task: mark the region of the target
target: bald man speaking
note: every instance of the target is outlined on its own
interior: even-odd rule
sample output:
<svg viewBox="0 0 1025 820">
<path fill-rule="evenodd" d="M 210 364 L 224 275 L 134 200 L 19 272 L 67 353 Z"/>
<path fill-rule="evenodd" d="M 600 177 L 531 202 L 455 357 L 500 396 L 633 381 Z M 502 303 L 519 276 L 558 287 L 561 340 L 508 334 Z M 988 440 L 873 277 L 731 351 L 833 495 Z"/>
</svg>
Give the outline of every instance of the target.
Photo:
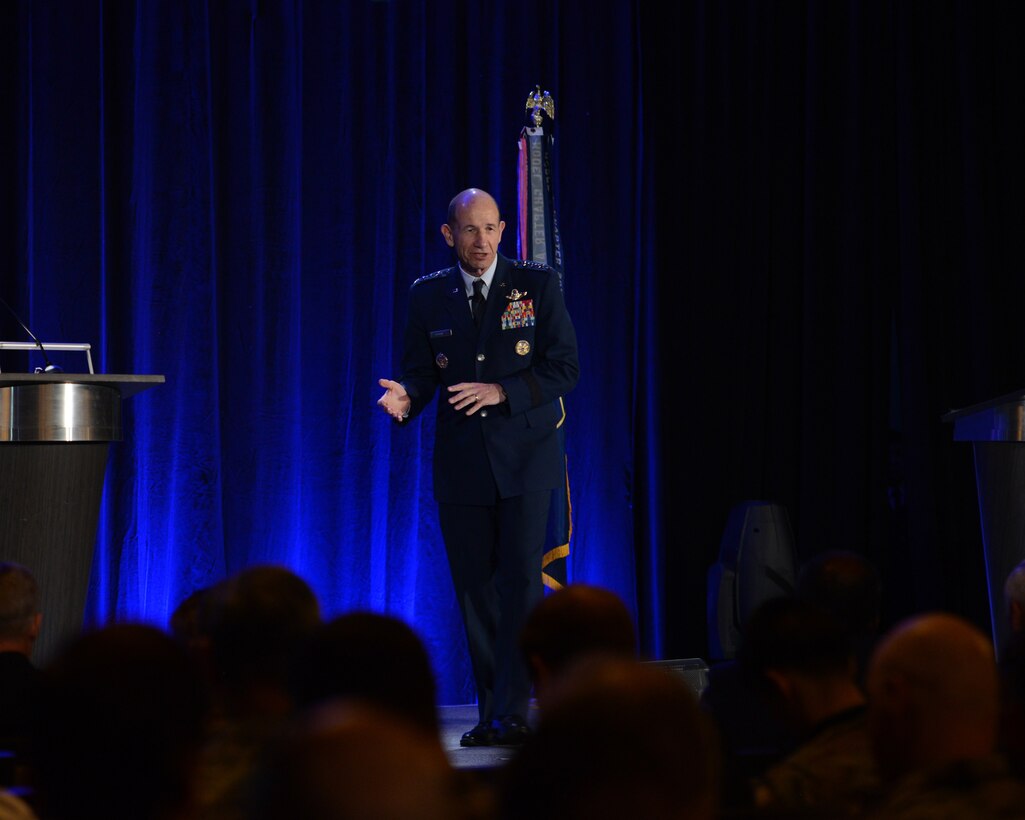
<svg viewBox="0 0 1025 820">
<path fill-rule="evenodd" d="M 433 465 L 434 493 L 456 594 L 463 617 L 478 697 L 479 723 L 461 737 L 463 746 L 518 745 L 530 734 L 526 718 L 531 680 L 516 643 L 527 614 L 542 597 L 541 563 L 551 491 L 565 480 L 565 466 L 557 432 L 562 416 L 561 398 L 575 386 L 579 373 L 576 336 L 562 296 L 557 274 L 550 267 L 532 262 L 511 262 L 497 252 L 504 228 L 496 201 L 486 192 L 472 187 L 453 197 L 441 233 L 455 253 L 457 265 L 416 279 L 412 286 L 400 378 L 379 380 L 385 391 L 377 403 L 400 424 L 416 417 L 431 401 L 439 386 Z"/>
</svg>

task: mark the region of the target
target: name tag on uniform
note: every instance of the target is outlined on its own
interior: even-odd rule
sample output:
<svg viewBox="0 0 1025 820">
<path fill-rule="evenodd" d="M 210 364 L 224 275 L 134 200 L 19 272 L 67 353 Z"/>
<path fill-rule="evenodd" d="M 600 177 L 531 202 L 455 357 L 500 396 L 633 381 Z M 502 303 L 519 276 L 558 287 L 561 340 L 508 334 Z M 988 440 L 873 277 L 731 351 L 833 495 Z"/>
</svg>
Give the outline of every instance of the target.
<svg viewBox="0 0 1025 820">
<path fill-rule="evenodd" d="M 453 335 L 453 331 L 450 329 L 444 329 L 440 330 L 434 330 L 429 333 L 429 338 L 433 339 L 438 338 L 448 337 Z"/>
</svg>

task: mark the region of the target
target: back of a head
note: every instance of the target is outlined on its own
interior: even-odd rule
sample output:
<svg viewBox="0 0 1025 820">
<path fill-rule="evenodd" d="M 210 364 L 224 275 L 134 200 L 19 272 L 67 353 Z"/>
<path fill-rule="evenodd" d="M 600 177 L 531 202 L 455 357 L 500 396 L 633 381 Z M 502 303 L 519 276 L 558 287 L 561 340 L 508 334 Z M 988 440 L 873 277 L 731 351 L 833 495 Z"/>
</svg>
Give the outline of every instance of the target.
<svg viewBox="0 0 1025 820">
<path fill-rule="evenodd" d="M 994 655 L 990 639 L 976 627 L 960 617 L 946 613 L 930 613 L 911 618 L 899 624 L 885 637 L 872 661 L 871 678 L 877 683 L 887 676 L 898 676 L 918 689 L 922 706 L 948 711 L 981 710 L 989 714 L 994 713 L 999 691 Z"/>
<path fill-rule="evenodd" d="M 1005 580 L 1003 592 L 1005 607 L 1010 608 L 1013 604 L 1020 608 L 1025 609 L 1025 560 L 1015 566 L 1010 572 Z"/>
<path fill-rule="evenodd" d="M 206 637 L 205 629 L 206 625 L 203 620 L 204 602 L 211 593 L 211 588 L 205 587 L 194 591 L 180 601 L 172 612 L 168 622 L 168 630 L 171 635 L 187 646 L 202 640 Z"/>
<path fill-rule="evenodd" d="M 388 615 L 366 612 L 354 612 L 339 617 L 318 627 L 306 643 L 297 660 L 293 683 L 294 694 L 297 706 L 308 707 L 330 699 L 351 698 L 368 701 L 393 714 L 405 718 L 434 736 L 438 733 L 435 679 L 427 651 L 418 635 L 404 622 Z"/>
<path fill-rule="evenodd" d="M 632 661 L 596 656 L 578 663 L 569 670 L 541 717 L 538 728 L 503 772 L 499 800 L 504 820 L 577 820 L 602 820 L 634 816 L 650 818 L 714 817 L 718 784 L 718 745 L 714 730 L 683 678 L 670 671 Z"/>
<path fill-rule="evenodd" d="M 785 597 L 767 601 L 758 607 L 745 622 L 738 657 L 744 672 L 752 676 L 758 676 L 771 669 L 800 673 L 810 678 L 841 677 L 853 678 L 852 653 L 849 635 L 831 615 L 806 601 Z"/>
<path fill-rule="evenodd" d="M 877 570 L 864 556 L 848 551 L 827 551 L 815 557 L 802 568 L 797 583 L 797 597 L 809 602 L 828 612 L 855 636 L 875 634 L 879 628 L 881 604 L 881 584 Z"/>
<path fill-rule="evenodd" d="M 255 681 L 284 685 L 292 658 L 297 648 L 320 622 L 319 604 L 314 592 L 302 578 L 287 568 L 273 565 L 258 565 L 243 570 L 212 588 L 202 603 L 204 628 L 211 642 L 213 661 L 218 674 L 229 686 L 246 685 Z"/>
<path fill-rule="evenodd" d="M 0 641 L 6 641 L 23 639 L 31 634 L 36 616 L 40 613 L 37 582 L 29 570 L 22 565 L 8 562 L 0 564 Z"/>
<path fill-rule="evenodd" d="M 451 768 L 440 745 L 427 738 L 407 722 L 366 703 L 351 701 L 325 703 L 310 712 L 277 744 L 263 762 L 251 816 L 258 820 L 451 820 L 458 815 Z"/>
<path fill-rule="evenodd" d="M 40 715 L 34 759 L 43 816 L 65 820 L 78 817 L 141 818 L 165 817 L 188 803 L 191 760 L 201 741 L 206 705 L 199 676 L 186 650 L 164 632 L 149 626 L 121 624 L 89 632 L 70 642 L 44 671 L 44 706 Z"/>
<path fill-rule="evenodd" d="M 1015 600 L 1021 603 L 1025 604 L 1025 561 L 1021 561 L 1009 572 L 1005 582 L 1004 594 L 1006 599 L 1011 600 Z"/>
<path fill-rule="evenodd" d="M 610 590 L 583 584 L 570 584 L 544 598 L 529 615 L 520 637 L 521 652 L 529 664 L 532 656 L 540 659 L 552 674 L 559 674 L 580 658 L 592 654 L 599 654 L 634 659 L 637 654 L 637 639 L 633 620 L 623 600 Z"/>
<path fill-rule="evenodd" d="M 870 713 L 874 744 L 882 767 L 888 771 L 901 771 L 936 762 L 937 757 L 972 757 L 991 753 L 995 744 L 999 699 L 999 680 L 990 639 L 977 628 L 960 617 L 944 613 L 928 613 L 904 621 L 885 636 L 873 657 L 869 671 Z"/>
</svg>

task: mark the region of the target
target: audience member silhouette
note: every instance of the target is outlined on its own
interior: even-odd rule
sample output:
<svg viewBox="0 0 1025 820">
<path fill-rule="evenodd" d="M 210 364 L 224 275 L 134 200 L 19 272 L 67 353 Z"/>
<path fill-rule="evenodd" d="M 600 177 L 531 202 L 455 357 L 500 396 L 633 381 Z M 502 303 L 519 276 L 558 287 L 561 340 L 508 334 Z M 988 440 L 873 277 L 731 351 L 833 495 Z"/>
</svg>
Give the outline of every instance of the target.
<svg viewBox="0 0 1025 820">
<path fill-rule="evenodd" d="M 319 604 L 310 586 L 300 577 L 283 566 L 261 565 L 243 570 L 214 586 L 202 600 L 200 617 L 209 639 L 218 720 L 212 725 L 201 755 L 198 782 L 199 817 L 209 820 L 223 820 L 240 817 L 254 762 L 264 747 L 293 714 L 294 704 L 288 685 L 296 654 L 320 622 Z"/>
<path fill-rule="evenodd" d="M 499 816 L 505 820 L 616 820 L 633 817 L 660 820 L 664 818 L 712 818 L 716 813 L 718 748 L 711 722 L 699 708 L 685 679 L 673 672 L 634 661 L 595 656 L 577 663 L 569 670 L 540 713 L 537 730 L 504 769 L 499 789 Z"/>
<path fill-rule="evenodd" d="M 872 755 L 866 715 L 865 695 L 855 679 L 856 665 L 848 631 L 829 614 L 807 602 L 786 597 L 765 602 L 747 618 L 739 658 L 746 673 L 758 680 L 769 696 L 765 698 L 802 741 L 794 751 L 752 780 L 753 806 L 776 813 L 827 814 L 832 817 L 856 816 L 879 792 L 879 781 Z"/>
<path fill-rule="evenodd" d="M 578 583 L 568 585 L 546 596 L 530 613 L 520 636 L 520 649 L 531 673 L 536 701 L 542 706 L 554 682 L 563 676 L 573 663 L 596 654 L 636 659 L 638 650 L 635 626 L 631 615 L 622 599 L 612 591 L 599 587 Z"/>
<path fill-rule="evenodd" d="M 202 737 L 206 705 L 196 669 L 186 651 L 165 632 L 149 626 L 119 624 L 88 632 L 72 640 L 45 669 L 43 694 L 34 753 L 37 810 L 42 820 L 74 820 L 78 818 L 104 818 L 108 820 L 167 820 L 191 817 L 193 765 Z"/>
<path fill-rule="evenodd" d="M 197 645 L 208 646 L 209 638 L 207 627 L 204 617 L 204 604 L 211 595 L 211 587 L 204 587 L 194 591 L 184 598 L 173 611 L 169 619 L 168 626 L 169 633 L 185 646 L 191 648 Z"/>
<path fill-rule="evenodd" d="M 334 619 L 318 628 L 312 635 L 298 658 L 293 684 L 297 706 L 307 713 L 325 704 L 357 703 L 366 705 L 394 720 L 403 720 L 427 741 L 442 749 L 436 699 L 436 683 L 428 654 L 422 641 L 408 624 L 392 616 L 367 612 L 352 612 Z M 452 785 L 461 812 L 469 816 L 490 818 L 494 797 L 491 781 L 493 773 L 486 767 L 467 767 L 452 772 Z"/>
<path fill-rule="evenodd" d="M 1001 687 L 1001 710 L 998 745 L 1000 749 L 1007 757 L 1014 771 L 1020 776 L 1025 776 L 1025 562 L 1021 562 L 1013 568 L 1006 578 L 1003 591 L 1008 634 L 1004 644 L 1000 649 L 998 664 Z"/>
<path fill-rule="evenodd" d="M 735 662 L 727 661 L 715 665 L 709 670 L 707 687 L 702 694 L 702 706 L 714 717 L 721 736 L 724 753 L 724 806 L 736 808 L 735 800 L 744 801 L 747 782 L 790 753 L 801 740 L 792 726 L 781 721 L 774 710 L 766 709 L 762 696 L 751 688 L 756 682 L 743 673 Z M 799 572 L 795 596 L 828 612 L 847 630 L 858 668 L 857 681 L 864 688 L 864 671 L 879 629 L 881 604 L 881 587 L 877 570 L 862 556 L 854 552 L 833 550 L 821 553 L 805 564 Z M 741 624 L 741 644 L 746 626 Z"/>
<path fill-rule="evenodd" d="M 735 658 L 714 663 L 709 669 L 707 683 L 700 697 L 700 706 L 713 720 L 719 737 L 722 757 L 721 804 L 724 811 L 738 811 L 750 808 L 750 780 L 781 759 L 795 747 L 799 740 L 793 728 L 787 725 L 765 701 L 766 691 L 756 676 L 747 675 Z M 742 646 L 744 628 L 742 624 L 740 641 Z"/>
<path fill-rule="evenodd" d="M 305 708 L 333 699 L 357 699 L 367 701 L 396 716 L 406 719 L 432 737 L 438 738 L 438 728 L 435 679 L 428 654 L 420 638 L 406 623 L 392 616 L 367 612 L 352 612 L 338 617 L 321 625 L 312 633 L 299 654 L 293 679 L 293 689 L 297 706 Z"/>
<path fill-rule="evenodd" d="M 291 731 L 281 737 L 271 748 L 261 767 L 250 816 L 255 820 L 460 820 L 464 815 L 453 785 L 453 771 L 440 745 L 404 717 L 369 703 L 350 699 L 343 701 L 325 701 L 304 714 Z"/>
<path fill-rule="evenodd" d="M 0 749 L 12 755 L 4 760 L 13 761 L 16 765 L 0 767 L 2 785 L 16 785 L 22 776 L 20 772 L 37 705 L 40 673 L 31 660 L 32 650 L 40 631 L 42 616 L 36 579 L 26 567 L 12 563 L 0 563 Z"/>
<path fill-rule="evenodd" d="M 1011 570 L 1005 580 L 1003 591 L 1003 596 L 1007 621 L 1011 634 L 1025 632 L 1025 561 L 1021 561 Z"/>
<path fill-rule="evenodd" d="M 321 621 L 317 598 L 305 580 L 287 568 L 273 565 L 259 565 L 242 570 L 214 587 L 203 605 L 203 616 L 211 645 L 212 661 L 222 688 L 225 710 L 229 715 L 284 714 L 290 712 L 292 704 L 286 686 L 296 652 Z"/>
<path fill-rule="evenodd" d="M 209 631 L 210 610 L 213 591 L 211 587 L 204 587 L 193 592 L 180 602 L 171 615 L 168 622 L 168 633 L 188 650 L 201 674 L 212 704 L 211 717 L 215 718 L 219 713 L 216 705 L 217 681 L 217 674 L 214 669 L 212 654 L 212 643 Z"/>
<path fill-rule="evenodd" d="M 799 574 L 796 592 L 797 596 L 827 612 L 848 632 L 858 666 L 857 679 L 864 686 L 864 675 L 881 625 L 881 584 L 877 570 L 864 556 L 851 551 L 831 550 L 818 555 L 803 566 Z"/>
<path fill-rule="evenodd" d="M 27 801 L 17 794 L 9 791 L 0 791 L 0 820 L 39 820 L 38 815 L 32 810 L 31 806 Z"/>
<path fill-rule="evenodd" d="M 900 624 L 884 638 L 871 661 L 868 678 L 870 726 L 875 757 L 890 788 L 871 816 L 875 818 L 959 818 L 1022 817 L 1025 813 L 1025 785 L 1010 775 L 1006 760 L 996 753 L 999 698 L 998 677 L 990 639 L 973 625 L 954 615 L 930 613 L 914 617 Z"/>
</svg>

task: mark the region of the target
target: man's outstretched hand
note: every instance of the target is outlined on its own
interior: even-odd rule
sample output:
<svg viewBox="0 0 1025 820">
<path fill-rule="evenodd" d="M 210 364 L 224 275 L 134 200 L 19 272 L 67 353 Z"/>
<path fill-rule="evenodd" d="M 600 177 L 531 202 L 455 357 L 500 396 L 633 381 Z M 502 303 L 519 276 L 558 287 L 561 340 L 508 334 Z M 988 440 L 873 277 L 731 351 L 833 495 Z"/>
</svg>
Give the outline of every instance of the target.
<svg viewBox="0 0 1025 820">
<path fill-rule="evenodd" d="M 398 382 L 388 379 L 379 379 L 379 385 L 386 390 L 377 403 L 390 415 L 398 421 L 402 421 L 408 414 L 411 401 L 404 387 Z"/>
</svg>

